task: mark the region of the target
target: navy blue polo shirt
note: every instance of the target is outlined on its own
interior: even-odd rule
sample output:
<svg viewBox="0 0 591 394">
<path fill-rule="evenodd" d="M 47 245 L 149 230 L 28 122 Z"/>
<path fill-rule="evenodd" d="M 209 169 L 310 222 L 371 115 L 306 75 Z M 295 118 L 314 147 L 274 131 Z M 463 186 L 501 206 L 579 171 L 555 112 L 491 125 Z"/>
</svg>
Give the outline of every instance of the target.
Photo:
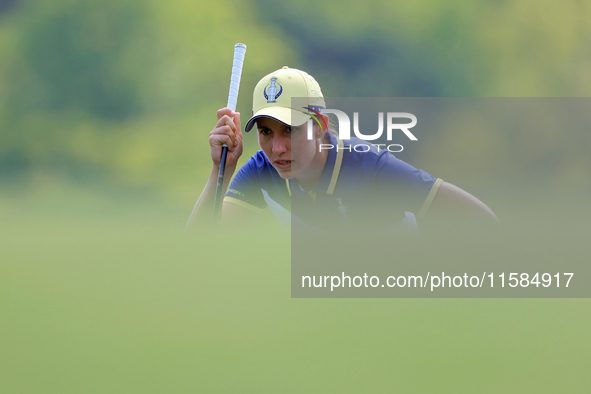
<svg viewBox="0 0 591 394">
<path fill-rule="evenodd" d="M 305 191 L 296 179 L 282 179 L 263 153 L 259 151 L 248 160 L 235 176 L 223 201 L 238 205 L 258 213 L 262 208 L 269 207 L 279 221 L 300 220 L 312 228 L 329 231 L 346 228 L 354 229 L 369 226 L 377 230 L 389 227 L 408 217 L 407 211 L 421 216 L 426 213 L 439 187 L 441 180 L 396 158 L 389 152 L 360 139 L 341 140 L 329 133 L 332 148 L 328 150 L 328 158 L 318 185 L 309 191 Z"/>
</svg>

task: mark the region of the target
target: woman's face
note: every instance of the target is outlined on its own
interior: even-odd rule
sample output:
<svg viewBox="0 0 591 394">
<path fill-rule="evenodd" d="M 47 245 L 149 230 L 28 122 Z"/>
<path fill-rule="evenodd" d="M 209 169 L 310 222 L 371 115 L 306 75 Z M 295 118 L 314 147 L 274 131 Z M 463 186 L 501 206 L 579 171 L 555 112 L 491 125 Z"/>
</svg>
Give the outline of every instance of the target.
<svg viewBox="0 0 591 394">
<path fill-rule="evenodd" d="M 260 146 L 270 162 L 282 178 L 298 178 L 298 176 L 305 175 L 309 170 L 317 151 L 317 143 L 316 139 L 309 140 L 307 137 L 307 124 L 297 127 L 291 127 L 269 118 L 261 118 L 257 120 L 258 138 Z"/>
</svg>

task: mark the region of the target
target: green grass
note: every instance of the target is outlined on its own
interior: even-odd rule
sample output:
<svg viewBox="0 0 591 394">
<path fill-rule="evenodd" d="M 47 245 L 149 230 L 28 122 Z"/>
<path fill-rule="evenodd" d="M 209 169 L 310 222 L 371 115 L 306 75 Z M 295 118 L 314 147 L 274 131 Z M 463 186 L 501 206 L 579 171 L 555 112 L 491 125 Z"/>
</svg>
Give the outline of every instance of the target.
<svg viewBox="0 0 591 394">
<path fill-rule="evenodd" d="M 0 200 L 0 313 L 0 384 L 2 393 L 141 393 L 250 392 L 254 393 L 359 392 L 436 392 L 523 393 L 586 392 L 591 384 L 588 369 L 591 350 L 589 299 L 290 299 L 290 241 L 273 225 L 262 223 L 247 231 L 231 234 L 225 241 L 213 236 L 197 239 L 181 233 L 190 207 L 177 207 L 161 199 L 144 200 L 129 194 L 74 188 L 63 190 L 5 195 Z"/>
</svg>

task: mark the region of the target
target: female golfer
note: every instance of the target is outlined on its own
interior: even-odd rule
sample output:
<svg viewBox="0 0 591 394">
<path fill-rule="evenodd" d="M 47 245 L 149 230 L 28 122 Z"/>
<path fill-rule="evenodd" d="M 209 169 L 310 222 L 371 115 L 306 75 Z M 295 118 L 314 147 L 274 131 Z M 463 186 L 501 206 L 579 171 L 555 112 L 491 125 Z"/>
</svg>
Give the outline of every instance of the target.
<svg viewBox="0 0 591 394">
<path fill-rule="evenodd" d="M 484 203 L 458 187 L 443 181 L 396 158 L 388 152 L 359 139 L 340 140 L 328 126 L 327 117 L 320 113 L 326 106 L 320 87 L 314 78 L 300 70 L 284 67 L 262 78 L 255 88 L 253 96 L 253 115 L 246 123 L 245 132 L 256 126 L 260 148 L 237 173 L 229 187 L 229 181 L 234 173 L 243 149 L 240 114 L 226 107 L 217 111 L 218 121 L 209 136 L 209 141 L 213 166 L 209 180 L 195 206 L 186 227 L 210 227 L 222 145 L 228 145 L 224 190 L 225 196 L 222 208 L 222 225 L 234 227 L 253 223 L 262 209 L 268 207 L 280 223 L 287 229 L 295 225 L 313 231 L 321 232 L 347 229 L 355 231 L 378 230 L 393 228 L 413 231 L 417 229 L 415 217 L 430 216 L 439 217 L 463 224 L 473 223 L 498 224 L 496 216 Z M 292 98 L 304 100 L 303 105 L 292 105 Z"/>
</svg>

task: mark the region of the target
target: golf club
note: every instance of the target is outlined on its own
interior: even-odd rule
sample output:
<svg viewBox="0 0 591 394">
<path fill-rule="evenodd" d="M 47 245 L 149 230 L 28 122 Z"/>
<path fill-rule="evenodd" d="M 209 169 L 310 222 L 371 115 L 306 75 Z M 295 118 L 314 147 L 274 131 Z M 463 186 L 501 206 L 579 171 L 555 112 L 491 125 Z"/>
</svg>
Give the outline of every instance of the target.
<svg viewBox="0 0 591 394">
<path fill-rule="evenodd" d="M 241 77 L 246 50 L 247 48 L 245 44 L 237 43 L 234 47 L 233 65 L 232 70 L 230 86 L 228 98 L 227 106 L 235 112 L 237 102 Z M 214 203 L 213 216 L 213 225 L 217 226 L 221 220 L 222 194 L 226 159 L 228 148 L 227 144 L 223 144 L 222 149 L 219 171 Z"/>
</svg>

